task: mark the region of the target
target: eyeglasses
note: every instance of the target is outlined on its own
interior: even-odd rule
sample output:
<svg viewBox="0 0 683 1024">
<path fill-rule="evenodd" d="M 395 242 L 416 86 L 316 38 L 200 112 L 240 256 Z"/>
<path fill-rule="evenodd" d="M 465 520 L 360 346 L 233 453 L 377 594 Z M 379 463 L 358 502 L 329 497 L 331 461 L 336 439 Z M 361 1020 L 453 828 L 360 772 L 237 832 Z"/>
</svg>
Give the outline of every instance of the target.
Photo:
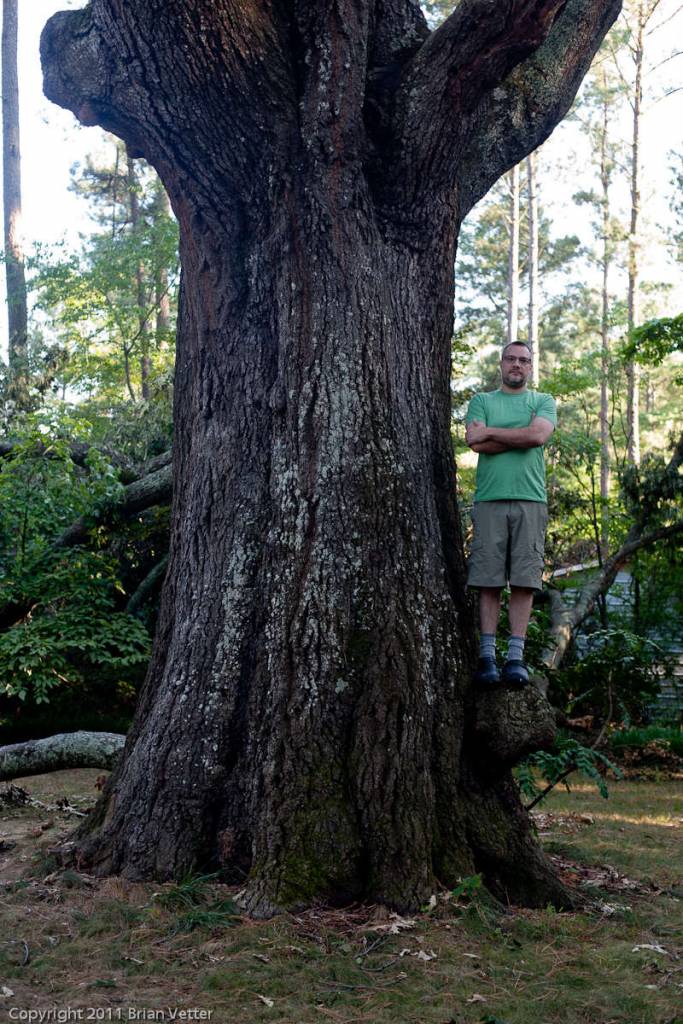
<svg viewBox="0 0 683 1024">
<path fill-rule="evenodd" d="M 502 357 L 503 361 L 510 363 L 518 363 L 522 365 L 527 366 L 531 364 L 531 359 L 528 357 L 519 357 L 507 355 Z"/>
</svg>

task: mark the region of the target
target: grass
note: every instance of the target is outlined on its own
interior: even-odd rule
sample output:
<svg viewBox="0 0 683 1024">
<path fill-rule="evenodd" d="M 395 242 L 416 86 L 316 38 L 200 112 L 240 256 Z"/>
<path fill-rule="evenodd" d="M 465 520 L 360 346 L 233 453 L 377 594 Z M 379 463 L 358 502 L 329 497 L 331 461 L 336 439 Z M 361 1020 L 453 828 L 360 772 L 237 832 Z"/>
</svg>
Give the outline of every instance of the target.
<svg viewBox="0 0 683 1024">
<path fill-rule="evenodd" d="M 0 891 L 0 983 L 15 994 L 0 1000 L 0 1019 L 9 1019 L 9 1009 L 100 1007 L 116 1019 L 131 1019 L 128 1008 L 145 1012 L 178 1007 L 211 1011 L 213 1024 L 311 1024 L 315 1022 L 424 1024 L 683 1024 L 683 882 L 682 876 L 683 782 L 675 780 L 660 783 L 612 782 L 607 802 L 588 784 L 553 793 L 539 808 L 538 829 L 561 872 L 594 899 L 594 910 L 579 914 L 492 908 L 473 879 L 464 881 L 458 898 L 438 901 L 432 912 L 413 915 L 403 927 L 380 908 L 315 909 L 265 922 L 236 921 L 232 893 L 210 876 L 158 887 L 109 879 L 100 882 L 56 874 L 43 878 L 13 878 Z M 23 822 L 35 830 L 35 812 L 29 807 L 0 812 L 0 833 Z M 39 779 L 25 782 L 42 799 Z"/>
</svg>

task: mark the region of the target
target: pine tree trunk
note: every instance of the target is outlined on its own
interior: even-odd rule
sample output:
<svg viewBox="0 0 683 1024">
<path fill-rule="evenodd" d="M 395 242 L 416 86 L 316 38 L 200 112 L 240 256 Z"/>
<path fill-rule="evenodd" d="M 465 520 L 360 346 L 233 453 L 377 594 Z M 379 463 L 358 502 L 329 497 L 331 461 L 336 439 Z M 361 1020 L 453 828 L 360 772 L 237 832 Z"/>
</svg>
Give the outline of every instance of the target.
<svg viewBox="0 0 683 1024">
<path fill-rule="evenodd" d="M 636 13 L 636 27 L 634 45 L 635 78 L 632 105 L 633 112 L 630 177 L 631 206 L 628 245 L 628 283 L 627 318 L 629 333 L 640 321 L 639 283 L 639 231 L 640 209 L 640 141 L 642 106 L 642 81 L 644 61 L 644 34 L 648 16 L 644 0 L 639 0 Z M 629 461 L 636 465 L 640 463 L 640 373 L 638 364 L 634 361 L 627 366 L 627 408 L 628 454 Z"/>
<path fill-rule="evenodd" d="M 538 264 L 539 246 L 538 223 L 538 199 L 536 165 L 536 154 L 532 153 L 527 158 L 528 206 L 528 266 L 529 288 L 528 317 L 528 342 L 531 348 L 532 358 L 532 386 L 538 388 L 540 375 L 540 358 L 538 325 L 539 293 L 539 279 Z"/>
<path fill-rule="evenodd" d="M 167 267 L 160 262 L 155 269 L 154 285 L 156 314 L 155 323 L 155 341 L 158 350 L 167 338 L 170 330 L 171 316 L 171 305 L 169 291 L 169 280 Z M 161 182 L 157 180 L 154 204 L 155 216 L 166 216 L 170 214 L 170 209 L 167 195 Z"/>
<path fill-rule="evenodd" d="M 134 285 L 135 291 L 135 297 L 138 313 L 138 345 L 140 352 L 140 363 L 141 397 L 144 401 L 149 401 L 150 395 L 149 384 L 150 366 L 149 343 L 149 328 L 147 307 L 147 291 L 143 261 L 138 261 L 136 268 Z M 131 231 L 136 235 L 140 222 L 140 212 L 138 192 L 138 183 L 133 160 L 128 154 L 127 163 L 127 185 L 131 227 Z"/>
<path fill-rule="evenodd" d="M 508 302 L 507 325 L 507 344 L 516 342 L 518 335 L 519 301 L 519 255 L 520 233 L 520 175 L 519 166 L 517 165 L 510 171 L 509 180 L 510 195 L 509 204 L 509 237 L 508 260 Z"/>
<path fill-rule="evenodd" d="M 20 407 L 27 403 L 28 373 L 27 298 L 21 232 L 21 182 L 20 159 L 19 102 L 17 55 L 18 31 L 18 0 L 3 0 L 2 49 L 3 172 L 4 236 L 9 338 L 9 361 L 12 398 Z"/>
<path fill-rule="evenodd" d="M 536 690 L 476 697 L 469 682 L 476 640 L 467 596 L 450 433 L 450 367 L 455 249 L 460 219 L 496 178 L 543 140 L 567 107 L 619 4 L 547 0 L 501 24 L 492 5 L 469 2 L 431 36 L 417 5 L 398 1 L 371 7 L 344 1 L 270 9 L 200 2 L 190 10 L 158 2 L 95 0 L 87 10 L 50 19 L 41 43 L 48 95 L 122 135 L 159 170 L 179 222 L 182 272 L 175 383 L 173 508 L 170 556 L 152 662 L 122 761 L 79 842 L 79 856 L 97 871 L 166 878 L 217 865 L 246 883 L 243 901 L 252 914 L 265 914 L 321 896 L 336 899 L 365 897 L 414 908 L 440 883 L 479 871 L 500 897 L 534 904 L 571 901 L 537 846 L 509 769 L 524 753 L 550 741 L 554 726 L 549 706 Z M 515 113 L 525 89 L 504 86 L 508 72 L 532 52 L 546 84 L 531 113 Z M 495 84 L 505 116 L 478 95 Z M 501 147 L 500 120 L 510 133 Z"/>
<path fill-rule="evenodd" d="M 609 104 L 603 78 L 603 119 L 600 136 L 600 176 L 602 192 L 602 245 L 601 336 L 600 436 L 601 441 L 600 472 L 601 522 L 601 545 L 605 552 L 609 549 L 609 491 L 610 487 L 609 384 L 610 354 L 609 323 L 609 273 L 612 255 L 610 223 L 610 185 L 611 171 L 608 156 L 608 130 Z"/>
</svg>

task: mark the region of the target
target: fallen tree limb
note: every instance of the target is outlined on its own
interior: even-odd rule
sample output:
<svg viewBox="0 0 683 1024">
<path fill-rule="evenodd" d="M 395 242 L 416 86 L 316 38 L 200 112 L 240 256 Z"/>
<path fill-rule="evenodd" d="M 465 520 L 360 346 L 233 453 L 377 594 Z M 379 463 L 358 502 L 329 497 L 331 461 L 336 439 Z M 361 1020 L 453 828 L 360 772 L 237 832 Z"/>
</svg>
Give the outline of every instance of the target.
<svg viewBox="0 0 683 1024">
<path fill-rule="evenodd" d="M 558 669 L 578 628 L 591 613 L 599 596 L 606 594 L 619 572 L 637 550 L 651 546 L 658 541 L 683 533 L 683 520 L 647 533 L 641 533 L 638 524 L 632 528 L 621 547 L 604 562 L 602 569 L 581 588 L 578 598 L 574 605 L 568 607 L 557 590 L 548 590 L 551 610 L 550 642 L 542 654 L 542 662 L 548 670 Z"/>
<path fill-rule="evenodd" d="M 170 502 L 172 495 L 172 467 L 170 463 L 126 486 L 120 500 L 112 503 L 103 511 L 98 521 L 98 525 L 107 525 L 116 518 L 129 518 L 152 506 Z M 92 525 L 92 517 L 83 517 L 72 524 L 54 543 L 55 548 L 73 547 L 85 543 Z"/>
<path fill-rule="evenodd" d="M 154 594 L 162 585 L 168 565 L 169 558 L 167 554 L 154 566 L 140 584 L 137 589 L 130 598 L 126 607 L 126 611 L 131 615 L 135 615 L 148 598 Z"/>
<path fill-rule="evenodd" d="M 4 781 L 61 770 L 91 767 L 109 770 L 114 766 L 125 743 L 125 735 L 105 732 L 78 731 L 73 733 L 59 734 L 46 738 L 0 747 L 0 781 Z"/>
<path fill-rule="evenodd" d="M 98 445 L 92 445 L 85 442 L 73 441 L 68 444 L 69 456 L 74 464 L 83 467 L 87 466 L 87 457 L 90 451 L 94 449 L 104 456 L 119 472 L 122 482 L 127 483 L 138 478 L 141 474 L 126 457 L 112 449 Z M 61 456 L 53 444 L 36 441 L 31 450 L 37 456 L 41 456 L 48 459 L 61 458 Z M 0 458 L 11 458 L 22 443 L 6 439 L 0 439 Z"/>
<path fill-rule="evenodd" d="M 670 500 L 674 494 L 679 493 L 681 485 L 679 471 L 683 463 L 683 431 L 673 448 L 671 457 L 656 481 L 645 492 L 639 495 L 640 502 L 635 520 L 620 548 L 605 560 L 600 570 L 581 589 L 574 605 L 568 607 L 557 590 L 547 590 L 551 608 L 550 642 L 541 656 L 542 662 L 547 669 L 552 670 L 559 667 L 570 645 L 575 632 L 591 613 L 598 598 L 607 593 L 618 573 L 636 551 L 648 547 L 661 540 L 683 533 L 683 520 L 646 532 L 647 524 L 657 512 L 660 502 Z"/>
<path fill-rule="evenodd" d="M 151 507 L 169 503 L 172 496 L 172 467 L 169 463 L 126 486 L 119 500 L 113 502 L 104 509 L 97 521 L 97 525 L 109 525 L 116 519 L 129 519 Z M 47 550 L 53 552 L 87 543 L 93 524 L 93 517 L 82 517 L 65 530 L 53 543 L 52 548 Z M 24 602 L 10 602 L 0 605 L 0 629 L 6 629 L 20 621 L 28 614 L 34 602 L 28 599 Z"/>
<path fill-rule="evenodd" d="M 82 467 L 87 466 L 87 456 L 91 450 L 95 450 L 105 457 L 119 472 L 119 478 L 123 484 L 130 484 L 169 465 L 172 459 L 172 453 L 170 449 L 148 460 L 140 465 L 136 465 L 119 452 L 106 446 L 94 445 L 85 442 L 73 441 L 69 443 L 69 455 L 73 463 Z M 52 444 L 48 443 L 36 442 L 33 447 L 36 456 L 42 456 L 49 459 L 60 457 Z M 6 438 L 0 440 L 0 458 L 11 458 L 20 443 Z"/>
</svg>

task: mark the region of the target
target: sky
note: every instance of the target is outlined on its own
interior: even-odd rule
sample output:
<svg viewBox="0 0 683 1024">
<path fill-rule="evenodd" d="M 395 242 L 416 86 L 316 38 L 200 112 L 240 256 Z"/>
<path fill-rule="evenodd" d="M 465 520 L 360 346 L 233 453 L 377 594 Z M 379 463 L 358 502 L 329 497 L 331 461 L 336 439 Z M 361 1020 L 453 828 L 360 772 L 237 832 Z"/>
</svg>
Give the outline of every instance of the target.
<svg viewBox="0 0 683 1024">
<path fill-rule="evenodd" d="M 19 64 L 21 119 L 23 229 L 27 253 L 36 242 L 54 244 L 65 240 L 71 246 L 78 245 L 79 232 L 87 232 L 89 223 L 84 202 L 69 191 L 69 173 L 73 163 L 83 161 L 88 152 L 104 152 L 111 143 L 99 128 L 82 128 L 73 115 L 49 102 L 43 95 L 39 55 L 39 36 L 45 22 L 55 11 L 83 7 L 82 0 L 19 0 Z M 649 201 L 651 224 L 647 229 L 657 235 L 659 226 L 667 222 L 668 206 L 670 150 L 683 151 L 683 89 L 654 104 L 645 117 L 643 132 L 643 198 Z M 570 201 L 572 192 L 587 184 L 576 182 L 576 167 L 570 169 L 569 155 L 576 151 L 581 165 L 588 169 L 590 157 L 586 139 L 576 125 L 562 124 L 542 149 L 542 163 L 548 172 L 541 179 L 542 200 L 553 219 L 557 236 L 572 231 L 588 234 L 589 213 L 580 214 Z M 665 23 L 663 28 L 652 36 L 650 43 L 655 60 L 664 60 L 679 37 L 683 39 L 683 3 L 679 0 L 662 0 L 654 24 Z M 656 88 L 660 94 L 683 80 L 683 55 L 662 65 L 657 73 Z M 676 284 L 678 274 L 661 243 L 653 249 L 651 272 Z M 0 315 L 0 352 L 6 352 L 7 319 Z M 672 304 L 683 302 L 683 287 L 677 287 L 671 295 Z M 4 275 L 0 274 L 0 300 L 4 300 Z M 618 127 L 627 137 L 629 126 L 626 121 Z"/>
</svg>

